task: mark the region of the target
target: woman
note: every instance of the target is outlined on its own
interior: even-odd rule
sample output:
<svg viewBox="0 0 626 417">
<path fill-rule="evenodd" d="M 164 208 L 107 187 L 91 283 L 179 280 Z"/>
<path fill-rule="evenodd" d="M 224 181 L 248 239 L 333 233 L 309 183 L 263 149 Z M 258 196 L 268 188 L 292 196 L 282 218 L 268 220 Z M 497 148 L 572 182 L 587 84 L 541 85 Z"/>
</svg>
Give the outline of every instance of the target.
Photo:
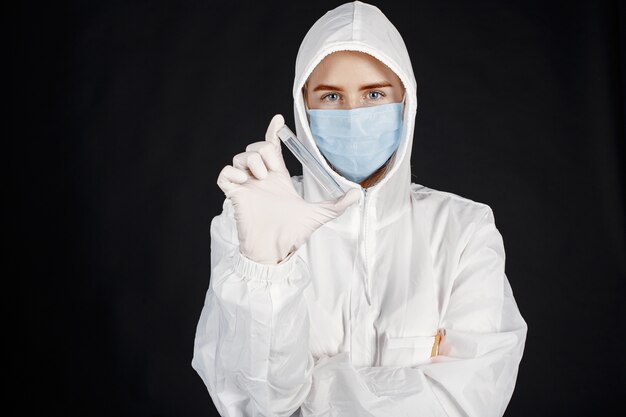
<svg viewBox="0 0 626 417">
<path fill-rule="evenodd" d="M 416 83 L 406 47 L 399 33 L 378 8 L 358 1 L 329 10 L 308 32 L 298 52 L 293 92 L 297 136 L 348 193 L 334 201 L 305 168 L 302 176 L 289 176 L 276 132 L 285 122 L 280 114 L 271 119 L 264 141 L 252 143 L 219 173 L 218 183 L 226 196 L 222 213 L 211 222 L 211 279 L 196 335 L 192 365 L 200 374 L 221 416 L 502 416 L 512 395 L 528 329 L 517 307 L 505 271 L 505 249 L 490 206 L 411 182 L 410 158 L 417 105 Z"/>
</svg>

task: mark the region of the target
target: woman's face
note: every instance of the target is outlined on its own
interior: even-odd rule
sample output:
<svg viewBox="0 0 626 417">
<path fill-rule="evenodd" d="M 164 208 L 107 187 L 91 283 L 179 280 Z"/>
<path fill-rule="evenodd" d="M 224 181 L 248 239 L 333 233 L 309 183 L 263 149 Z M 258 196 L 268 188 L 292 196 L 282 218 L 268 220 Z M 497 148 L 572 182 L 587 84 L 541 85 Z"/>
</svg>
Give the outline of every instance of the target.
<svg viewBox="0 0 626 417">
<path fill-rule="evenodd" d="M 309 109 L 350 109 L 384 104 L 401 102 L 403 98 L 404 88 L 400 79 L 392 70 L 380 61 L 368 54 L 357 51 L 338 51 L 328 55 L 318 64 L 309 77 L 303 90 L 306 103 Z"/>
</svg>

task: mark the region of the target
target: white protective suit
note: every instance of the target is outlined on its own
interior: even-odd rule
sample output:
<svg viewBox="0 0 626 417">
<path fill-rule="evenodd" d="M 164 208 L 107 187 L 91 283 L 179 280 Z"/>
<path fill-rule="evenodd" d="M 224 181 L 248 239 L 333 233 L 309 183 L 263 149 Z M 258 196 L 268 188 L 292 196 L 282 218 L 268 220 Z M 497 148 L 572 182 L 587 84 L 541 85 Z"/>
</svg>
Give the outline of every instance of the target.
<svg viewBox="0 0 626 417">
<path fill-rule="evenodd" d="M 308 32 L 298 52 L 293 90 L 296 134 L 345 189 L 362 186 L 345 179 L 330 168 L 315 145 L 308 123 L 301 89 L 310 73 L 327 54 L 339 50 L 356 50 L 369 53 L 390 67 L 406 86 L 406 103 L 402 136 L 394 166 L 379 183 L 363 191 L 363 198 L 339 217 L 316 230 L 308 241 L 284 261 L 275 265 L 258 263 L 240 255 L 232 204 L 225 198 L 222 213 L 211 220 L 211 278 L 196 334 L 192 365 L 202 378 L 215 405 L 222 416 L 422 416 L 502 416 L 513 392 L 528 328 L 517 307 L 505 271 L 505 250 L 490 206 L 411 182 L 410 160 L 417 104 L 416 83 L 408 53 L 401 35 L 378 8 L 358 1 L 341 5 L 320 18 Z M 331 200 L 305 169 L 303 175 L 290 177 L 299 193 L 308 201 Z M 440 328 L 444 334 L 438 345 L 435 338 Z"/>
</svg>

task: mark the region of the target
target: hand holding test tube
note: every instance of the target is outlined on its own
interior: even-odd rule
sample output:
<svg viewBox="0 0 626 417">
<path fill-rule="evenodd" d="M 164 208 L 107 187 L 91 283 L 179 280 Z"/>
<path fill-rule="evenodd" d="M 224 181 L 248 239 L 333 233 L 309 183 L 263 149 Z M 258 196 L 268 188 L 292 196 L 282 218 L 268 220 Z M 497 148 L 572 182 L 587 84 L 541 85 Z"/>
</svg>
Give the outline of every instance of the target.
<svg viewBox="0 0 626 417">
<path fill-rule="evenodd" d="M 216 182 L 232 203 L 237 230 L 240 252 L 246 257 L 259 263 L 274 264 L 283 262 L 305 242 L 316 229 L 342 214 L 347 208 L 360 199 L 361 192 L 357 189 L 353 189 L 344 194 L 340 187 L 332 192 L 339 197 L 332 200 L 312 203 L 303 199 L 295 188 L 284 162 L 278 131 L 285 126 L 282 115 L 274 115 L 268 127 L 264 141 L 255 142 L 248 145 L 245 152 L 236 155 L 233 159 L 233 165 L 224 166 Z M 315 160 L 310 153 L 302 153 L 300 148 L 300 155 L 308 163 Z M 291 131 L 292 139 L 297 140 L 294 135 Z M 326 185 L 333 188 L 332 182 Z"/>
</svg>

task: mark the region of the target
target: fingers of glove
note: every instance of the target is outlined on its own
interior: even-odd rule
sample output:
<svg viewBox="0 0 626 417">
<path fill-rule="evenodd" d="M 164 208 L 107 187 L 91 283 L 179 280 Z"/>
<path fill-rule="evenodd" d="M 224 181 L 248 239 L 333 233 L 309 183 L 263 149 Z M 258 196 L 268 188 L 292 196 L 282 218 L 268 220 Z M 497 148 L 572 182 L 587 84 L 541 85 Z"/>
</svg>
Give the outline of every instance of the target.
<svg viewBox="0 0 626 417">
<path fill-rule="evenodd" d="M 356 202 L 360 200 L 361 193 L 358 189 L 354 188 L 345 193 L 343 196 L 333 201 L 319 202 L 321 203 L 314 203 L 328 213 L 325 221 L 328 221 L 340 216 L 345 210 Z"/>
<path fill-rule="evenodd" d="M 233 166 L 244 171 L 249 170 L 255 177 L 259 179 L 263 179 L 267 176 L 268 172 L 262 157 L 258 152 L 248 151 L 236 155 L 233 159 Z"/>
<path fill-rule="evenodd" d="M 247 181 L 249 177 L 247 173 L 241 170 L 230 165 L 226 165 L 221 171 L 219 175 L 217 180 L 217 184 L 227 196 L 236 188 L 241 184 Z"/>
<path fill-rule="evenodd" d="M 347 192 L 341 197 L 337 199 L 333 202 L 330 203 L 337 216 L 341 215 L 345 210 L 356 202 L 360 200 L 361 192 L 357 189 L 352 189 Z"/>
<path fill-rule="evenodd" d="M 282 156 L 281 149 L 276 147 L 276 145 L 271 142 L 267 141 L 259 141 L 248 145 L 246 148 L 246 151 L 251 151 L 259 153 L 263 159 L 268 170 L 278 171 L 282 171 L 286 167 Z M 280 147 L 280 143 L 278 146 Z"/>
<path fill-rule="evenodd" d="M 275 145 L 280 149 L 280 139 L 276 134 L 279 129 L 285 124 L 283 116 L 281 114 L 277 114 L 273 116 L 270 122 L 266 132 L 265 139 Z"/>
</svg>

